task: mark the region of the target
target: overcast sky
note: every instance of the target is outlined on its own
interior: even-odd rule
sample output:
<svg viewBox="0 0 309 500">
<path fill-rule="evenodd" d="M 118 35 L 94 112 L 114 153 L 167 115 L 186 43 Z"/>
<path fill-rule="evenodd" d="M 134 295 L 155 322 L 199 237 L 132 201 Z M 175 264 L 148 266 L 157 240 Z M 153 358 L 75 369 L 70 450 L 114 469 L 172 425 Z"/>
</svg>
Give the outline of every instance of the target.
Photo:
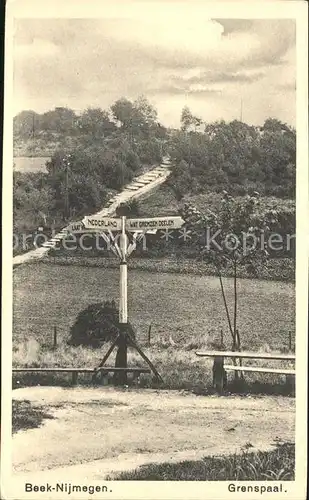
<svg viewBox="0 0 309 500">
<path fill-rule="evenodd" d="M 149 16 L 146 9 L 135 17 L 96 19 L 19 19 L 15 21 L 14 52 L 14 114 L 24 109 L 32 109 L 41 113 L 57 106 L 67 106 L 79 111 L 89 107 L 107 108 L 117 99 L 123 96 L 132 99 L 144 94 L 158 110 L 159 119 L 165 126 L 178 126 L 181 110 L 187 104 L 193 112 L 208 121 L 240 119 L 241 98 L 243 102 L 243 120 L 248 123 L 261 124 L 268 117 L 274 117 L 295 126 L 295 80 L 296 76 L 295 25 L 294 20 L 257 20 L 211 19 L 194 8 L 193 3 L 185 16 L 181 11 L 169 9 L 167 16 L 162 10 Z"/>
</svg>

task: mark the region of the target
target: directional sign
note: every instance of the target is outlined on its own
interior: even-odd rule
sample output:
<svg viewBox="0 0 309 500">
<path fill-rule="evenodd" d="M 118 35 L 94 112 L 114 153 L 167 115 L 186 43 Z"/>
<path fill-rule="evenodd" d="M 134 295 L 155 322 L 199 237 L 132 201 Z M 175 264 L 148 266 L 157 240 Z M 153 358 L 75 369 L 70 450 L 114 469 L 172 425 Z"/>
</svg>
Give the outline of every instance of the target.
<svg viewBox="0 0 309 500">
<path fill-rule="evenodd" d="M 80 221 L 78 222 L 73 222 L 68 225 L 65 229 L 66 232 L 76 234 L 80 233 L 91 232 L 91 230 L 86 230 L 84 224 Z"/>
<path fill-rule="evenodd" d="M 100 217 L 90 216 L 86 216 L 82 221 L 86 229 L 102 230 L 102 231 L 106 230 L 117 231 L 121 230 L 121 219 L 113 218 Z"/>
<path fill-rule="evenodd" d="M 161 217 L 150 218 L 128 219 L 126 221 L 126 230 L 131 231 L 151 229 L 159 230 L 162 229 L 170 229 L 168 230 L 178 229 L 184 224 L 184 220 L 179 216 Z"/>
</svg>

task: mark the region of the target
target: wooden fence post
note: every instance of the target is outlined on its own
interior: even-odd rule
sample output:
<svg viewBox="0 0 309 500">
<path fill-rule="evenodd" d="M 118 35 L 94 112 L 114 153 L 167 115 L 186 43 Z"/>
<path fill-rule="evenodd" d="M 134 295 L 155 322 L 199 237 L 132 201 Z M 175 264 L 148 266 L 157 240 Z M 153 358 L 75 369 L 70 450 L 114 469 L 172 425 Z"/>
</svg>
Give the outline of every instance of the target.
<svg viewBox="0 0 309 500">
<path fill-rule="evenodd" d="M 236 333 L 236 334 L 238 350 L 241 351 L 241 346 L 239 332 L 237 328 Z M 244 380 L 244 372 L 240 372 L 240 378 Z M 242 358 L 239 358 L 239 366 L 242 366 Z"/>
<path fill-rule="evenodd" d="M 72 374 L 72 385 L 76 385 L 77 383 L 78 377 L 78 373 L 77 371 L 73 371 Z"/>
<path fill-rule="evenodd" d="M 295 390 L 295 379 L 293 376 L 287 375 L 286 374 L 285 380 L 286 384 L 286 388 L 288 392 L 293 393 Z M 292 333 L 293 332 L 289 331 L 289 352 L 292 353 Z"/>
<path fill-rule="evenodd" d="M 57 347 L 57 328 L 58 327 L 54 326 L 53 339 L 53 348 L 56 349 Z"/>
<path fill-rule="evenodd" d="M 152 326 L 150 323 L 148 331 L 148 344 L 150 347 L 151 343 L 151 330 Z"/>
<path fill-rule="evenodd" d="M 224 357 L 216 357 L 214 358 L 213 369 L 213 385 L 215 389 L 218 393 L 222 393 L 225 385 L 225 378 L 224 361 Z"/>
</svg>

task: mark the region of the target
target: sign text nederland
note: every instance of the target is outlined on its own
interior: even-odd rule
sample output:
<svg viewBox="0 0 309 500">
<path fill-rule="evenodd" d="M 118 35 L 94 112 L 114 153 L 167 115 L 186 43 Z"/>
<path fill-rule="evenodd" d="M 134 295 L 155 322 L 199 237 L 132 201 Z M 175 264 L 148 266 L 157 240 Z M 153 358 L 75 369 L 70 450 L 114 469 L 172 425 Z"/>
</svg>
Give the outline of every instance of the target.
<svg viewBox="0 0 309 500">
<path fill-rule="evenodd" d="M 121 230 L 121 219 L 113 218 L 104 218 L 88 217 L 84 217 L 83 221 L 82 221 L 86 229 L 90 229 L 99 230 L 109 229 L 113 231 L 117 231 Z"/>
<path fill-rule="evenodd" d="M 148 218 L 130 219 L 126 219 L 125 230 L 133 232 L 137 230 L 141 230 L 154 229 L 158 230 L 163 229 L 178 229 L 184 224 L 184 220 L 179 216 L 173 217 L 162 217 Z M 121 219 L 113 218 L 106 218 L 86 217 L 83 219 L 83 223 L 86 229 L 102 229 L 100 230 L 109 229 L 115 231 L 121 230 Z"/>
</svg>

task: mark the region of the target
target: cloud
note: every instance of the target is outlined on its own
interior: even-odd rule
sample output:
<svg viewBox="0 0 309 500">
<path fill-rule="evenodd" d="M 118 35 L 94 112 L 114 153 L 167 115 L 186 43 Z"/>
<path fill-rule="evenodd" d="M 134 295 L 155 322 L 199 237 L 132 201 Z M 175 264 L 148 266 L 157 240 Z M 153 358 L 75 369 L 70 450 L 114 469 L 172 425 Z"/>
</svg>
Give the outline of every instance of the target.
<svg viewBox="0 0 309 500">
<path fill-rule="evenodd" d="M 195 84 L 187 86 L 183 85 L 183 86 L 172 85 L 163 85 L 159 87 L 151 88 L 147 89 L 147 93 L 150 95 L 161 95 L 159 94 L 168 95 L 189 95 L 187 94 L 195 95 L 202 94 L 206 96 L 216 94 L 218 94 L 222 91 L 219 89 L 212 88 L 205 86 L 200 85 L 202 84 Z"/>
<path fill-rule="evenodd" d="M 219 18 L 217 19 L 213 19 L 222 25 L 224 29 L 223 34 L 223 36 L 227 36 L 231 33 L 240 32 L 246 32 L 250 30 L 254 21 L 250 19 L 223 19 Z"/>
<path fill-rule="evenodd" d="M 224 71 L 213 71 L 209 70 L 207 71 L 201 71 L 197 74 L 193 76 L 189 77 L 184 77 L 183 80 L 184 81 L 191 84 L 198 84 L 202 85 L 217 83 L 226 83 L 245 82 L 249 83 L 251 82 L 255 82 L 265 76 L 265 73 L 260 71 L 259 72 L 253 71 L 230 72 Z M 173 79 L 176 81 L 179 81 L 178 77 Z"/>
<path fill-rule="evenodd" d="M 55 56 L 60 53 L 60 47 L 49 41 L 41 38 L 33 38 L 30 43 L 16 44 L 14 54 L 17 61 L 21 59 L 37 58 Z"/>
<path fill-rule="evenodd" d="M 283 83 L 278 84 L 278 88 L 283 90 L 284 91 L 295 91 L 296 89 L 296 82 L 291 82 L 293 83 Z"/>
<path fill-rule="evenodd" d="M 185 16 L 170 9 L 167 16 L 162 16 L 162 10 L 152 17 L 140 14 L 107 19 L 20 19 L 16 21 L 14 44 L 14 91 L 19 108 L 31 108 L 42 111 L 58 105 L 71 107 L 80 110 L 88 106 L 108 107 L 113 101 L 122 96 L 134 98 L 142 94 L 150 96 L 159 108 L 159 114 L 167 118 L 173 126 L 178 123 L 181 109 L 187 101 L 194 107 L 209 116 L 228 119 L 236 115 L 240 93 L 249 101 L 259 101 L 261 95 L 270 96 L 278 89 L 282 98 L 282 109 L 277 98 L 276 111 L 279 116 L 295 116 L 294 101 L 285 102 L 283 84 L 290 87 L 285 89 L 291 97 L 291 87 L 295 82 L 295 22 L 288 20 L 251 20 L 211 19 L 204 13 L 189 7 Z M 263 107 L 250 105 L 251 112 L 248 107 L 248 121 L 259 122 L 270 110 L 265 97 Z"/>
</svg>

